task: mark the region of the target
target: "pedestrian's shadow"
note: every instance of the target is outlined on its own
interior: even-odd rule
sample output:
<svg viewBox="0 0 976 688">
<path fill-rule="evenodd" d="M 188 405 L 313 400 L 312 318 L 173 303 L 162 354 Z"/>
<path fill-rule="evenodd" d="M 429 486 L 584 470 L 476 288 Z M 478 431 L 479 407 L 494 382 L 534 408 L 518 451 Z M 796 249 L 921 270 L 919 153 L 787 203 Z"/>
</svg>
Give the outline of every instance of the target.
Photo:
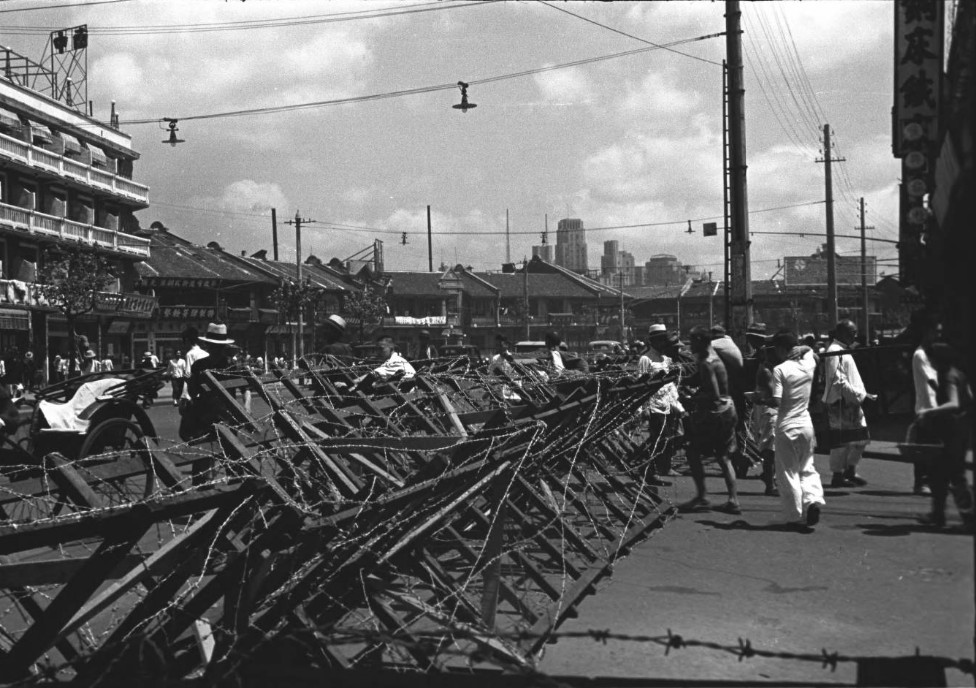
<svg viewBox="0 0 976 688">
<path fill-rule="evenodd" d="M 721 522 L 704 519 L 696 521 L 697 523 L 721 530 L 739 530 L 759 532 L 784 532 L 804 534 L 810 534 L 816 531 L 814 528 L 806 526 L 787 524 L 752 524 L 742 519 L 738 519 L 731 522 Z"/>
<path fill-rule="evenodd" d="M 914 522 L 907 522 L 894 524 L 868 523 L 856 524 L 855 527 L 863 529 L 863 534 L 871 536 L 884 537 L 901 537 L 910 535 L 914 533 L 920 533 L 946 535 L 972 535 L 971 531 L 960 525 L 941 528 Z"/>
</svg>

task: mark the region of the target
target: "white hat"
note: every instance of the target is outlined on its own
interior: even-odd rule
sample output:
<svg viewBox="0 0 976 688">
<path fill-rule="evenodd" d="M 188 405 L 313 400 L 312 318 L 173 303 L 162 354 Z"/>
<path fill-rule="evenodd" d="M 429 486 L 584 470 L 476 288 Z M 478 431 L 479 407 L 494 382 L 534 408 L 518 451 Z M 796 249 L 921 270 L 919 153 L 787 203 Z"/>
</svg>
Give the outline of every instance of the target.
<svg viewBox="0 0 976 688">
<path fill-rule="evenodd" d="M 323 323 L 327 325 L 331 325 L 335 328 L 344 333 L 346 329 L 346 321 L 341 317 L 337 315 L 333 314 L 328 317 L 328 319 Z"/>
<path fill-rule="evenodd" d="M 666 335 L 667 331 L 665 324 L 657 323 L 649 326 L 648 332 L 648 336 L 650 337 Z"/>
<path fill-rule="evenodd" d="M 233 344 L 235 340 L 227 338 L 227 327 L 225 324 L 209 323 L 205 335 L 199 337 L 199 341 L 214 344 L 219 344 L 226 345 Z"/>
</svg>

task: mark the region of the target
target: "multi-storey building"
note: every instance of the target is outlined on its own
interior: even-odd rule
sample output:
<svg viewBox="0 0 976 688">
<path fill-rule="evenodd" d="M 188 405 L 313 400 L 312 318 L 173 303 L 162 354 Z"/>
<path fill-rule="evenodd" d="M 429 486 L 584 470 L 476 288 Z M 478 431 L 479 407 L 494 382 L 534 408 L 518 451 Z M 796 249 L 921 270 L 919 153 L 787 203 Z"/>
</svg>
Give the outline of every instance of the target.
<svg viewBox="0 0 976 688">
<path fill-rule="evenodd" d="M 8 67 L 0 77 L 0 350 L 32 350 L 42 362 L 68 349 L 66 321 L 39 299 L 35 281 L 47 249 L 65 245 L 88 247 L 110 259 L 117 280 L 97 301 L 95 311 L 78 319 L 77 332 L 85 334 L 101 356 L 124 357 L 133 355 L 130 331 L 134 321 L 151 317 L 155 304 L 154 298 L 133 293 L 137 276 L 134 264 L 150 256 L 150 241 L 131 232 L 139 226 L 132 213 L 148 206 L 148 186 L 132 181 L 133 163 L 140 156 L 131 146 L 131 138 L 117 128 L 28 86 L 31 72 L 40 67 L 8 49 L 0 49 Z"/>
<path fill-rule="evenodd" d="M 555 251 L 555 264 L 584 275 L 588 273 L 588 266 L 587 247 L 585 237 L 585 231 L 582 219 L 572 219 L 568 218 L 559 221 L 557 227 Z"/>
<path fill-rule="evenodd" d="M 601 257 L 601 279 L 605 284 L 621 286 L 638 285 L 643 282 L 637 281 L 634 256 L 630 252 L 619 250 L 619 241 L 615 240 L 604 241 L 604 253 Z M 640 275 L 643 277 L 643 270 Z"/>
<path fill-rule="evenodd" d="M 645 264 L 644 277 L 646 285 L 659 286 L 664 286 L 680 284 L 684 282 L 686 276 L 676 256 L 668 254 L 653 255 Z"/>
<path fill-rule="evenodd" d="M 550 244 L 543 244 L 541 245 L 534 245 L 532 248 L 532 256 L 537 257 L 548 263 L 554 263 L 554 247 Z"/>
</svg>

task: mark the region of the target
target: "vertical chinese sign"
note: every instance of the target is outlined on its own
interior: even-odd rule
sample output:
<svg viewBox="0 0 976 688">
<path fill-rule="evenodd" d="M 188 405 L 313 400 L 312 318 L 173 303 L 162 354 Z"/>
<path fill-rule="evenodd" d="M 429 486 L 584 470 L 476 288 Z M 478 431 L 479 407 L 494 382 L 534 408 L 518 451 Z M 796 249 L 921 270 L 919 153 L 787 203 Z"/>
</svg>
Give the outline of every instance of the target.
<svg viewBox="0 0 976 688">
<path fill-rule="evenodd" d="M 943 67 L 943 47 L 944 3 L 940 0 L 897 0 L 895 4 L 893 142 L 894 156 L 902 160 L 901 208 L 899 246 L 902 285 L 918 285 L 923 254 L 922 239 L 931 215 L 924 202 L 932 189 L 932 173 L 938 150 Z"/>
</svg>

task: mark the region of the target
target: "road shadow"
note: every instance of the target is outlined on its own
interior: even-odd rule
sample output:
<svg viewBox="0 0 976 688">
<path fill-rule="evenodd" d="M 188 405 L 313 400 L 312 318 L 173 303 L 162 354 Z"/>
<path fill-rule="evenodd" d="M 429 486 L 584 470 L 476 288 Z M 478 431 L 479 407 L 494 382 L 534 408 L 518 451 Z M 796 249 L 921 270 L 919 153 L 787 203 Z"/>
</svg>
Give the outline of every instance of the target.
<svg viewBox="0 0 976 688">
<path fill-rule="evenodd" d="M 897 491 L 891 490 L 860 490 L 857 494 L 882 497 L 894 497 L 915 496 L 912 490 Z"/>
<path fill-rule="evenodd" d="M 915 534 L 963 535 L 972 536 L 972 531 L 960 525 L 947 526 L 941 528 L 914 522 L 907 522 L 895 524 L 867 523 L 856 524 L 855 528 L 860 528 L 865 535 L 880 537 L 902 537 Z"/>
<path fill-rule="evenodd" d="M 744 520 L 740 519 L 730 522 L 722 522 L 703 519 L 695 522 L 721 530 L 733 530 L 763 532 L 780 532 L 804 534 L 810 534 L 816 531 L 811 527 L 777 523 L 767 524 L 752 524 Z"/>
</svg>

